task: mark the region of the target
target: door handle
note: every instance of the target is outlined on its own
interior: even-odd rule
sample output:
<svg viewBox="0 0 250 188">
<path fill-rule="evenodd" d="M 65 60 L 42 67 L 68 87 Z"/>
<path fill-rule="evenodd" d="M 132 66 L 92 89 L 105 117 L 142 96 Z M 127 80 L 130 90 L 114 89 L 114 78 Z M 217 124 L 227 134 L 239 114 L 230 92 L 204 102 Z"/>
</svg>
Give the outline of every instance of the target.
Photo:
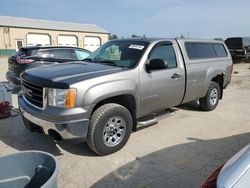
<svg viewBox="0 0 250 188">
<path fill-rule="evenodd" d="M 170 77 L 173 79 L 178 79 L 180 76 L 180 74 L 175 73 Z"/>
</svg>

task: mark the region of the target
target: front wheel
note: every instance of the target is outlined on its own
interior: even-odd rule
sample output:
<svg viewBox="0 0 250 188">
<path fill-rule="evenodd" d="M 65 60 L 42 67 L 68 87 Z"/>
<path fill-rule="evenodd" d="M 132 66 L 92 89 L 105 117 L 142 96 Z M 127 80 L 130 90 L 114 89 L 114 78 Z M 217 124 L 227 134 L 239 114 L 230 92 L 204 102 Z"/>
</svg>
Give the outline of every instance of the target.
<svg viewBox="0 0 250 188">
<path fill-rule="evenodd" d="M 201 98 L 200 98 L 199 102 L 200 100 L 200 106 L 202 110 L 206 111 L 210 111 L 216 108 L 218 104 L 220 98 L 221 92 L 220 87 L 217 82 L 214 82 L 212 81 L 209 87 L 205 97 Z"/>
<path fill-rule="evenodd" d="M 125 145 L 129 138 L 132 130 L 132 117 L 129 111 L 124 107 L 118 104 L 113 103 L 109 103 L 102 106 L 95 110 L 90 120 L 90 126 L 88 131 L 87 140 L 88 146 L 96 153 L 100 155 L 107 155 L 115 152 L 121 149 Z"/>
</svg>

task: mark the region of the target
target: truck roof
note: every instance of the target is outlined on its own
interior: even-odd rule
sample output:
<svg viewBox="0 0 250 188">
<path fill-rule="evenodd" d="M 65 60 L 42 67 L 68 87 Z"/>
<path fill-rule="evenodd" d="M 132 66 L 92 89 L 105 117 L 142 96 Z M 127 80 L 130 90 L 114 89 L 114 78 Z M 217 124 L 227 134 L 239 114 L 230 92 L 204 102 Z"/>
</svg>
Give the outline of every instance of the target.
<svg viewBox="0 0 250 188">
<path fill-rule="evenodd" d="M 116 39 L 112 41 L 140 41 L 151 42 L 161 40 L 167 40 L 163 38 L 154 38 L 140 37 L 132 37 L 134 38 L 130 38 Z M 174 40 L 172 39 L 167 39 L 170 40 Z"/>
<path fill-rule="evenodd" d="M 151 43 L 152 42 L 158 41 L 175 40 L 181 41 L 198 42 L 208 42 L 219 43 L 223 43 L 223 41 L 216 40 L 212 39 L 206 39 L 190 38 L 155 38 L 139 37 L 134 37 L 136 38 L 131 38 L 117 39 L 113 41 L 122 41 L 120 40 L 127 41 L 143 41 Z"/>
</svg>

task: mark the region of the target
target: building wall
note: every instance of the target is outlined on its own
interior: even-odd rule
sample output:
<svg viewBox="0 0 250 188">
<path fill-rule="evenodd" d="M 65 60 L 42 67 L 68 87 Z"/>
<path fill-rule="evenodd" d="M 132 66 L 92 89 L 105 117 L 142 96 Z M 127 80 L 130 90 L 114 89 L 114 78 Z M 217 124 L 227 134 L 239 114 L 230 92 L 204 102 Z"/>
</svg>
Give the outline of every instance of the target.
<svg viewBox="0 0 250 188">
<path fill-rule="evenodd" d="M 15 48 L 11 43 L 11 41 L 10 28 L 0 27 L 0 56 L 7 56 L 16 52 Z"/>
<path fill-rule="evenodd" d="M 57 40 L 59 35 L 73 35 L 77 36 L 78 40 L 78 47 L 84 48 L 84 37 L 87 36 L 95 36 L 100 38 L 101 40 L 101 44 L 102 44 L 108 41 L 108 34 L 98 33 L 77 32 L 66 31 L 46 30 L 36 29 L 20 28 L 0 27 L 0 56 L 8 56 L 16 52 L 16 47 L 15 40 L 23 40 L 24 42 L 24 46 L 26 46 L 27 42 L 26 36 L 30 33 L 47 34 L 51 37 L 51 44 L 54 45 L 58 45 Z"/>
</svg>

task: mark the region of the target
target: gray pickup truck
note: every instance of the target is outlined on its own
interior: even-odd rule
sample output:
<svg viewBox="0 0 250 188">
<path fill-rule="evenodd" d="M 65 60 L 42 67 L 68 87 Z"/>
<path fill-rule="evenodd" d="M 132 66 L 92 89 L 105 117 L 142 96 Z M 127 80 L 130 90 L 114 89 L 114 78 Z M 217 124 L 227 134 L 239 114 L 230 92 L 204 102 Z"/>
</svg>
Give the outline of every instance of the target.
<svg viewBox="0 0 250 188">
<path fill-rule="evenodd" d="M 108 41 L 82 62 L 73 62 L 45 67 L 35 68 L 27 70 L 21 75 L 22 89 L 18 97 L 19 105 L 25 126 L 30 130 L 48 134 L 57 140 L 64 139 L 79 139 L 87 142 L 90 148 L 99 155 L 106 155 L 117 151 L 125 145 L 129 138 L 132 131 L 136 129 L 138 124 L 148 124 L 154 122 L 154 119 L 143 118 L 168 108 L 199 99 L 201 109 L 208 111 L 215 109 L 223 94 L 223 90 L 231 80 L 232 62 L 230 54 L 224 43 L 220 41 L 189 39 L 168 39 L 139 38 Z"/>
</svg>

